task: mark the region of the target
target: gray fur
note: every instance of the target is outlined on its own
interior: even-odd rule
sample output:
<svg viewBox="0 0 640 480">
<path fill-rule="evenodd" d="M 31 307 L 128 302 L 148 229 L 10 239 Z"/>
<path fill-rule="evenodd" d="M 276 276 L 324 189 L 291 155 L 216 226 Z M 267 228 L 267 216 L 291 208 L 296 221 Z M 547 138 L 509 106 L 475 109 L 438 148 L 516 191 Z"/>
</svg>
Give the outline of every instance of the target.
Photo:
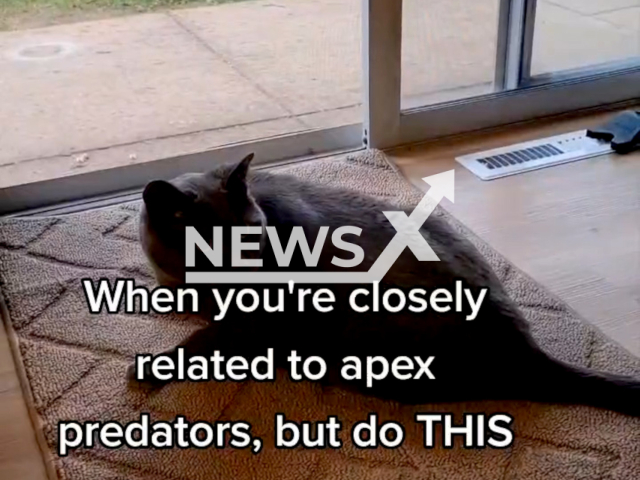
<svg viewBox="0 0 640 480">
<path fill-rule="evenodd" d="M 441 260 L 437 262 L 419 262 L 407 248 L 382 281 L 382 285 L 406 288 L 452 288 L 456 280 L 462 280 L 470 288 L 490 288 L 477 319 L 469 323 L 461 314 L 427 311 L 421 315 L 409 312 L 356 314 L 347 310 L 324 315 L 317 312 L 249 315 L 237 312 L 188 339 L 183 345 L 194 355 L 218 349 L 245 354 L 261 354 L 270 346 L 285 355 L 294 348 L 302 355 L 320 355 L 329 362 L 328 382 L 407 403 L 435 401 L 508 398 L 591 404 L 640 415 L 640 383 L 633 379 L 581 370 L 552 359 L 538 348 L 530 334 L 527 323 L 486 262 L 470 242 L 460 236 L 440 217 L 431 214 L 420 231 Z M 357 270 L 367 270 L 397 232 L 381 212 L 397 209 L 391 205 L 356 192 L 319 186 L 287 175 L 248 170 L 252 155 L 236 165 L 224 165 L 205 174 L 188 174 L 169 182 L 151 182 L 145 191 L 140 231 L 143 248 L 161 283 L 174 286 L 184 282 L 184 225 L 195 226 L 206 239 L 214 226 L 250 225 L 275 226 L 284 243 L 292 226 L 302 226 L 311 243 L 322 226 L 329 226 L 331 230 L 348 224 L 362 228 L 362 235 L 349 237 L 349 242 L 358 244 L 365 250 L 365 259 Z M 347 384 L 337 376 L 341 358 L 348 356 L 382 355 L 391 358 L 401 355 L 435 356 L 434 369 L 436 380 L 418 384 L 390 379 L 380 383 L 373 389 L 364 389 L 360 381 Z M 330 262 L 334 255 L 344 259 L 345 253 L 326 241 L 317 270 L 326 271 L 341 270 Z M 263 237 L 261 253 L 266 271 L 277 270 L 273 255 Z M 346 306 L 346 295 L 357 286 L 335 286 L 336 297 Z M 290 270 L 306 269 L 300 256 L 294 256 Z M 229 252 L 225 252 L 225 265 L 229 264 Z"/>
</svg>

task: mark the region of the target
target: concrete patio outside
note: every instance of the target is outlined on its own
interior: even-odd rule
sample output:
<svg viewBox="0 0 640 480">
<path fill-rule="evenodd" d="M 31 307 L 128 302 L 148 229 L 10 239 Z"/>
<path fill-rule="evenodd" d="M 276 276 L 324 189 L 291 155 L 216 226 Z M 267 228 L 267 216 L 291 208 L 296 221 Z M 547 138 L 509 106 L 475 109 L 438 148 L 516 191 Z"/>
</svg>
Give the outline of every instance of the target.
<svg viewBox="0 0 640 480">
<path fill-rule="evenodd" d="M 361 118 L 361 0 L 252 0 L 244 2 L 0 33 L 0 188 L 24 183 L 212 148 L 230 143 L 358 122 Z M 403 51 L 403 105 L 423 105 L 492 91 L 499 0 L 405 0 Z M 640 55 L 640 0 L 539 0 L 532 73 L 550 72 Z"/>
</svg>

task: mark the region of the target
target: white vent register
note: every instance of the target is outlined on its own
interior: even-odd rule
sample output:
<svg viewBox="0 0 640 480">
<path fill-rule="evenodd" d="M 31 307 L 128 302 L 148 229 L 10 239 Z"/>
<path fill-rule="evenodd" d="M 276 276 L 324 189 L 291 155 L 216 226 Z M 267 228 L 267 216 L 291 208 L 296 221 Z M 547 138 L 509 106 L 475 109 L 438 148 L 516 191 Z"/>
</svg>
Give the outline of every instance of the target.
<svg viewBox="0 0 640 480">
<path fill-rule="evenodd" d="M 580 160 L 613 152 L 608 142 L 593 139 L 586 136 L 586 130 L 574 132 L 517 144 L 458 157 L 455 159 L 482 180 L 489 180 Z"/>
</svg>

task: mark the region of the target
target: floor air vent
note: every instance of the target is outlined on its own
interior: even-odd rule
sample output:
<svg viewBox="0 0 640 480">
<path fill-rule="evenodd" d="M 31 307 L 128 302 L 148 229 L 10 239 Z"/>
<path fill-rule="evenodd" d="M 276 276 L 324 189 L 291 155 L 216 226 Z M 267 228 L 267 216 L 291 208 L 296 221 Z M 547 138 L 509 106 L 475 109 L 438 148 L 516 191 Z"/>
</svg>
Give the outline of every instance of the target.
<svg viewBox="0 0 640 480">
<path fill-rule="evenodd" d="M 457 161 L 483 180 L 488 180 L 584 159 L 612 152 L 610 143 L 588 138 L 585 130 L 565 134 L 536 140 L 468 155 L 457 157 Z"/>
</svg>

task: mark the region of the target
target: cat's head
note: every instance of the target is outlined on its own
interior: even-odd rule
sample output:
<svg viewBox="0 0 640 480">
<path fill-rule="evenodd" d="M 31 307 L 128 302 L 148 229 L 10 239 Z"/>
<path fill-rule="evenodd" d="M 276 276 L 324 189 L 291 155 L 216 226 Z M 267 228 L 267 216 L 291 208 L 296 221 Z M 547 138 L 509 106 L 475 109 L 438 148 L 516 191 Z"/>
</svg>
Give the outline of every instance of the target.
<svg viewBox="0 0 640 480">
<path fill-rule="evenodd" d="M 213 226 L 223 226 L 223 260 L 225 265 L 229 265 L 230 253 L 230 231 L 232 226 L 265 226 L 266 217 L 251 195 L 248 179 L 250 163 L 254 156 L 250 154 L 238 163 L 222 165 L 206 173 L 187 174 L 170 181 L 159 180 L 150 182 L 145 188 L 143 194 L 144 205 L 141 214 L 140 232 L 142 245 L 161 283 L 179 283 L 184 280 L 185 264 L 185 230 L 187 226 L 195 227 L 203 238 L 211 244 L 213 240 Z M 260 244 L 264 246 L 264 237 Z M 210 262 L 207 267 L 211 268 Z"/>
</svg>

